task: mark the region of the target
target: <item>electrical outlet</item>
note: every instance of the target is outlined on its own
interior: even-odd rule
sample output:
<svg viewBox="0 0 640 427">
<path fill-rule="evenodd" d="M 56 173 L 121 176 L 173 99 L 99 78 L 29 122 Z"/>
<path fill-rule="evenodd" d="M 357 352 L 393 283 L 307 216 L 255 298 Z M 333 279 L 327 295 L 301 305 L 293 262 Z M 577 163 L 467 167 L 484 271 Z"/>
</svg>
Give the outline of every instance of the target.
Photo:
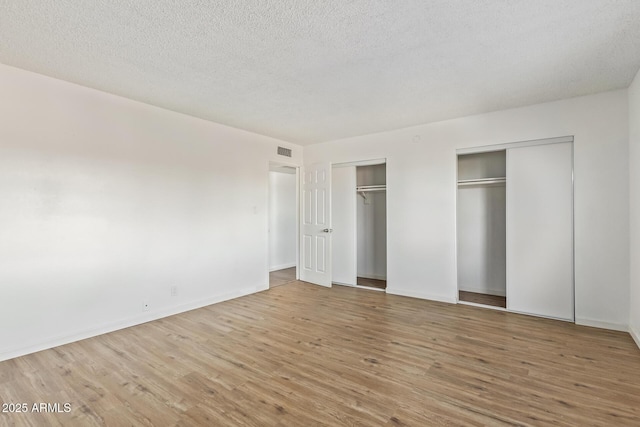
<svg viewBox="0 0 640 427">
<path fill-rule="evenodd" d="M 143 311 L 148 311 L 150 307 L 149 302 L 145 301 L 144 303 L 143 301 Z"/>
<path fill-rule="evenodd" d="M 177 286 L 171 286 L 170 290 L 170 294 L 172 297 L 176 297 L 178 293 L 178 291 Z"/>
</svg>

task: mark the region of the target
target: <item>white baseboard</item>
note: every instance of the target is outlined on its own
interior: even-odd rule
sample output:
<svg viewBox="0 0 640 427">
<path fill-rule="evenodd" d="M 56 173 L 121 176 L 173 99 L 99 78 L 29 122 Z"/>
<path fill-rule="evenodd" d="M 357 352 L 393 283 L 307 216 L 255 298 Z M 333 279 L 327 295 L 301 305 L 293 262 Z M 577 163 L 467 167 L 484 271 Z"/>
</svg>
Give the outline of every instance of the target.
<svg viewBox="0 0 640 427">
<path fill-rule="evenodd" d="M 279 265 L 273 266 L 269 268 L 269 272 L 271 272 L 289 268 L 296 267 L 296 263 L 294 262 L 292 263 L 281 264 Z"/>
<path fill-rule="evenodd" d="M 409 297 L 422 299 L 441 302 L 456 304 L 458 300 L 453 296 L 447 296 L 431 294 L 426 294 L 409 290 L 405 290 L 394 288 L 386 288 L 386 293 L 388 294 Z"/>
<path fill-rule="evenodd" d="M 506 308 L 488 305 L 464 301 L 458 301 L 457 303 L 461 305 L 466 305 L 480 308 L 493 310 L 500 311 L 507 311 Z"/>
<path fill-rule="evenodd" d="M 476 293 L 492 295 L 504 297 L 506 296 L 506 289 L 488 289 L 477 287 L 478 288 L 466 286 L 464 288 L 460 287 L 459 287 L 458 291 L 463 291 Z"/>
<path fill-rule="evenodd" d="M 335 285 L 351 287 L 355 287 L 356 286 L 355 284 L 351 284 L 340 282 L 332 281 L 332 284 Z"/>
<path fill-rule="evenodd" d="M 628 324 L 621 324 L 601 321 L 583 318 L 576 317 L 575 322 L 578 325 L 593 327 L 604 329 L 619 331 L 628 332 L 629 328 Z"/>
<path fill-rule="evenodd" d="M 232 292 L 159 310 L 146 312 L 143 314 L 134 316 L 121 320 L 86 329 L 81 329 L 73 333 L 54 337 L 42 342 L 31 343 L 21 347 L 8 350 L 0 353 L 0 362 L 44 350 L 82 340 L 137 325 L 145 323 L 217 303 L 233 299 L 255 293 L 264 289 L 260 286 L 246 288 Z"/>
<path fill-rule="evenodd" d="M 640 332 L 635 329 L 634 328 L 632 325 L 629 325 L 628 331 L 631 336 L 635 342 L 639 349 L 640 349 Z"/>
</svg>

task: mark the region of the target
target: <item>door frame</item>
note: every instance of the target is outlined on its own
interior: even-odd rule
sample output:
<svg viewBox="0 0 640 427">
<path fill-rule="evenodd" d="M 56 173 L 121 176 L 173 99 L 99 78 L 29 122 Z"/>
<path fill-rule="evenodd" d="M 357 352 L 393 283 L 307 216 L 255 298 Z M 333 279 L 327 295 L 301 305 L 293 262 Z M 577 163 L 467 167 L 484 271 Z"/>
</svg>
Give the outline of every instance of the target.
<svg viewBox="0 0 640 427">
<path fill-rule="evenodd" d="M 300 263 L 300 225 L 301 211 L 300 194 L 301 186 L 300 182 L 301 176 L 300 172 L 301 166 L 297 164 L 280 161 L 275 161 L 269 160 L 267 168 L 267 204 L 268 202 L 266 229 L 268 238 L 267 239 L 267 261 L 266 265 L 267 275 L 267 285 L 266 289 L 270 289 L 270 265 L 269 261 L 271 252 L 270 245 L 271 236 L 270 229 L 271 214 L 269 205 L 271 192 L 272 191 L 269 176 L 272 167 L 287 167 L 295 170 L 295 210 L 296 216 L 295 223 L 296 235 L 295 254 L 296 252 L 295 262 L 296 274 L 295 279 L 300 280 L 300 271 L 299 267 Z"/>
</svg>

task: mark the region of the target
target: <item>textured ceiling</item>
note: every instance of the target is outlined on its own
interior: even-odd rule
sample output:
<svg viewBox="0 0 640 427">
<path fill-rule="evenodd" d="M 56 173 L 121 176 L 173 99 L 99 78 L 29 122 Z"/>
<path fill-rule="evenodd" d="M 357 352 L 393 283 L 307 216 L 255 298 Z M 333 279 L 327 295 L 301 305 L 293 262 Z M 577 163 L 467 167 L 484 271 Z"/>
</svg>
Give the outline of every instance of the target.
<svg viewBox="0 0 640 427">
<path fill-rule="evenodd" d="M 417 0 L 395 1 L 296 0 L 228 1 L 121 0 L 101 1 L 70 0 L 0 0 L 0 62 L 206 119 L 301 144 L 305 144 L 375 132 L 495 110 L 627 87 L 640 66 L 640 0 Z"/>
</svg>

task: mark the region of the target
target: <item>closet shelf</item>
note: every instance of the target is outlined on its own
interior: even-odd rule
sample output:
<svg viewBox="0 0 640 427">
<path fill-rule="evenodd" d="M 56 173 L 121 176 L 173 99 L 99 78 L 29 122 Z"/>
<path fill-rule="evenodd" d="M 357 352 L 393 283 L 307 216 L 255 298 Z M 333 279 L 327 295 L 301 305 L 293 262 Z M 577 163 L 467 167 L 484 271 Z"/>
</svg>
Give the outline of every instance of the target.
<svg viewBox="0 0 640 427">
<path fill-rule="evenodd" d="M 472 186 L 498 184 L 502 184 L 506 183 L 506 177 L 496 177 L 492 178 L 470 179 L 462 180 L 458 180 L 458 186 Z"/>
</svg>

